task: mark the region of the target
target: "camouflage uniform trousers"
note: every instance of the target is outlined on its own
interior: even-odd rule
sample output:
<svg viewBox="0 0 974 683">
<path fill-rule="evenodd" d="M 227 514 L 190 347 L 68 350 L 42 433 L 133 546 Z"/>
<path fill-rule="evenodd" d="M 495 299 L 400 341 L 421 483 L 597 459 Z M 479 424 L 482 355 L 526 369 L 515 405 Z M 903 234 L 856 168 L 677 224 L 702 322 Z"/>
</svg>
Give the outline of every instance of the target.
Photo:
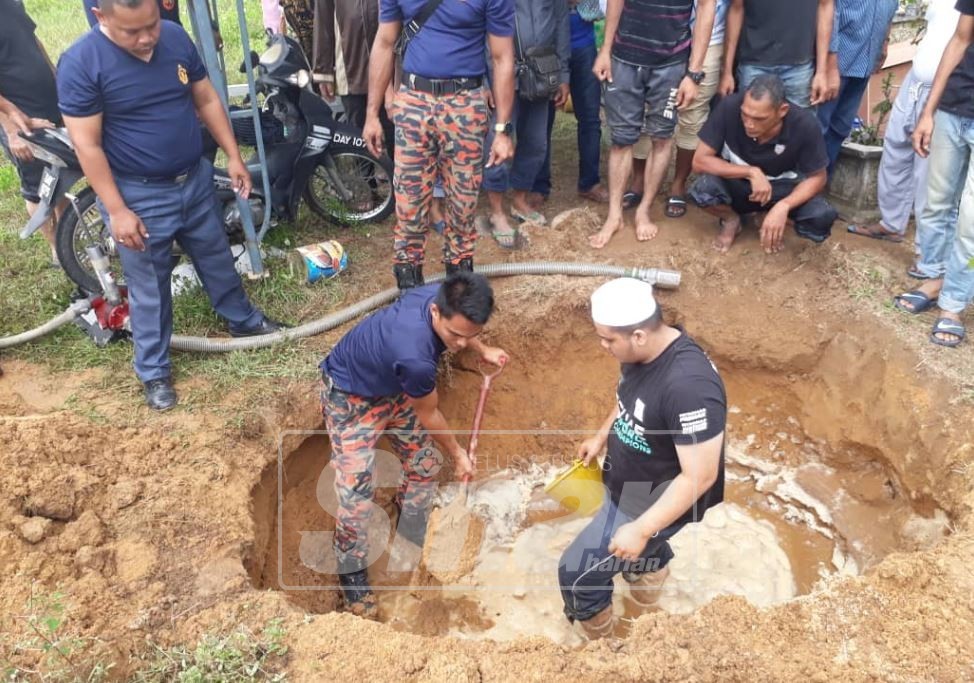
<svg viewBox="0 0 974 683">
<path fill-rule="evenodd" d="M 347 393 L 335 387 L 326 379 L 321 395 L 322 409 L 330 439 L 332 454 L 330 465 L 336 469 L 335 488 L 338 504 L 334 537 L 334 547 L 340 572 L 347 573 L 365 569 L 368 563 L 368 524 L 372 513 L 374 492 L 375 446 L 380 437 L 385 436 L 402 465 L 403 471 L 395 501 L 404 515 L 425 514 L 430 508 L 436 488 L 435 476 L 440 468 L 442 460 L 430 437 L 423 429 L 416 414 L 405 395 L 374 399 Z"/>
<path fill-rule="evenodd" d="M 484 91 L 480 88 L 438 97 L 402 86 L 396 96 L 394 117 L 396 142 L 394 183 L 397 217 L 394 233 L 395 262 L 423 264 L 434 183 L 440 176 L 445 192 L 445 221 L 443 261 L 454 264 L 473 255 L 476 238 L 475 216 L 484 163 L 483 149 L 487 131 L 488 113 Z"/>
</svg>

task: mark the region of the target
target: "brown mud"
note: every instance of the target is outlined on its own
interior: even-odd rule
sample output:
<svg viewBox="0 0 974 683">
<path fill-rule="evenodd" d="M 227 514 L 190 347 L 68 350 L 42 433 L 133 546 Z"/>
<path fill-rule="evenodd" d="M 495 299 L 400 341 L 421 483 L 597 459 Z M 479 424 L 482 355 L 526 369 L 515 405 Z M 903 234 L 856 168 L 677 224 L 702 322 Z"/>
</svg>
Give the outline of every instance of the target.
<svg viewBox="0 0 974 683">
<path fill-rule="evenodd" d="M 930 361 L 924 332 L 907 328 L 853 293 L 849 265 L 854 254 L 864 253 L 891 273 L 906 269 L 909 252 L 841 235 L 819 247 L 788 236 L 786 253 L 768 258 L 748 232 L 725 258 L 711 253 L 712 221 L 693 209 L 680 221 L 662 220 L 658 239 L 637 245 L 630 226 L 598 255 L 585 246 L 591 220 L 571 218 L 548 230 L 534 230 L 529 251 L 508 256 L 484 241 L 481 260 L 592 260 L 680 269 L 685 279 L 679 291 L 659 293 L 663 307 L 713 356 L 727 383 L 732 412 L 729 436 L 746 458 L 731 462 L 730 498 L 775 526 L 792 564 L 799 598 L 760 608 L 740 596 L 719 596 L 690 614 L 648 613 L 631 622 L 626 638 L 571 647 L 530 635 L 502 642 L 442 636 L 457 629 L 488 630 L 495 619 L 471 599 L 435 591 L 417 602 L 422 612 L 405 623 L 387 613 L 380 624 L 342 613 L 335 592 L 266 590 L 277 573 L 274 526 L 278 459 L 296 451 L 321 424 L 314 382 L 242 387 L 240 392 L 278 390 L 247 430 L 231 429 L 216 411 L 199 409 L 149 416 L 135 396 L 105 397 L 96 392 L 100 377 L 55 376 L 27 363 L 5 363 L 0 396 L 0 626 L 5 655 L 28 667 L 31 655 L 7 649 L 24 627 L 24 605 L 32 589 L 61 590 L 72 604 L 68 617 L 124 678 L 149 638 L 162 645 L 193 642 L 203 634 L 243 623 L 258 631 L 271 617 L 282 617 L 287 633 L 289 676 L 295 680 L 577 680 L 594 676 L 626 680 L 969 680 L 974 678 L 974 582 L 972 410 L 954 368 L 970 362 L 972 344 Z M 585 307 L 596 280 L 555 277 L 497 281 L 498 312 L 487 335 L 514 357 L 489 401 L 483 427 L 529 434 L 482 435 L 481 478 L 528 453 L 540 463 L 564 463 L 578 437 L 553 432 L 594 429 L 610 406 L 616 369 L 589 332 Z M 479 378 L 469 358 L 451 358 L 444 379 L 449 419 L 465 428 L 473 414 Z M 290 457 L 283 481 L 285 516 L 310 515 L 305 491 L 313 478 L 316 501 L 326 500 L 327 488 L 319 483 L 322 459 Z M 327 553 L 315 572 L 302 565 L 300 524 L 284 528 L 288 583 L 327 576 Z M 831 541 L 808 548 L 800 535 L 789 541 L 784 525 L 830 528 L 855 567 L 829 566 Z M 389 239 L 378 234 L 347 238 L 362 262 L 383 262 Z M 347 304 L 388 285 L 364 268 L 348 273 Z M 67 403 L 67 388 L 99 403 L 101 417 L 83 415 Z M 309 343 L 323 352 L 342 330 Z M 326 514 L 302 529 L 327 530 Z M 794 497 L 799 488 L 825 507 Z M 908 285 L 904 277 L 892 276 L 891 288 Z"/>
</svg>

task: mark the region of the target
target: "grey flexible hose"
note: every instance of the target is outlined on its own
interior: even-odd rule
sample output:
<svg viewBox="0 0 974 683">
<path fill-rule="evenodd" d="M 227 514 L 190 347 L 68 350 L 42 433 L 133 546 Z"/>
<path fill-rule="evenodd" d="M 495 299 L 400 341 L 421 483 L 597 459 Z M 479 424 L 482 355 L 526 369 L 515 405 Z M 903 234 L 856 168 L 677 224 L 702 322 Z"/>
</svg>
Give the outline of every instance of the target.
<svg viewBox="0 0 974 683">
<path fill-rule="evenodd" d="M 52 332 L 62 326 L 71 322 L 77 317 L 91 310 L 90 300 L 82 299 L 71 304 L 65 311 L 39 326 L 31 330 L 12 336 L 0 338 L 0 349 L 9 348 L 32 341 Z"/>
<path fill-rule="evenodd" d="M 208 353 L 260 349 L 284 341 L 318 335 L 348 322 L 395 299 L 399 293 L 398 288 L 390 288 L 317 320 L 270 334 L 253 337 L 224 339 L 211 339 L 203 337 L 172 335 L 171 347 L 176 350 Z M 475 271 L 489 277 L 498 277 L 524 275 L 567 275 L 601 277 L 631 277 L 643 280 L 661 288 L 673 289 L 679 286 L 681 275 L 678 271 L 608 265 L 561 262 L 527 262 L 523 263 L 488 264 L 475 267 Z M 443 279 L 443 273 L 428 277 L 427 282 L 432 283 Z"/>
</svg>

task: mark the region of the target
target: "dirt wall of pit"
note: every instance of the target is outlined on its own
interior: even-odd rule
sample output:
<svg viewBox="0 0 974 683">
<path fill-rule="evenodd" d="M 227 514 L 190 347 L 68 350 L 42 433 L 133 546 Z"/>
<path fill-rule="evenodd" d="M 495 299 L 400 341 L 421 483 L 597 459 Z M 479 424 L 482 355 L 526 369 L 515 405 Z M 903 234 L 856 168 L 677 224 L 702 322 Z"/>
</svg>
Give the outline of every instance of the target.
<svg viewBox="0 0 974 683">
<path fill-rule="evenodd" d="M 783 386 L 802 380 L 801 418 L 808 431 L 819 438 L 848 444 L 889 464 L 918 506 L 941 507 L 950 514 L 954 533 L 927 551 L 892 554 L 862 577 L 836 579 L 814 594 L 762 611 L 737 598 L 719 598 L 689 617 L 648 614 L 637 621 L 629 638 L 567 650 L 537 637 L 504 644 L 413 636 L 341 613 L 307 616 L 278 592 L 253 590 L 243 563 L 268 532 L 253 523 L 252 495 L 267 466 L 276 461 L 283 432 L 320 427 L 315 386 L 304 383 L 289 387 L 247 433 L 228 432 L 220 420 L 199 414 L 172 415 L 147 425 L 129 421 L 122 411 L 107 425 L 61 411 L 37 415 L 11 395 L 0 397 L 5 414 L 0 420 L 0 571 L 0 630 L 17 634 L 24 601 L 33 583 L 61 586 L 72 598 L 75 622 L 119 663 L 114 673 L 123 677 L 149 636 L 159 643 L 191 642 L 208 630 L 281 616 L 288 631 L 289 672 L 294 680 L 367 679 L 458 680 L 576 680 L 594 676 L 630 680 L 964 680 L 974 678 L 974 625 L 971 508 L 974 503 L 970 407 L 951 403 L 952 386 L 917 369 L 915 360 L 882 325 L 872 326 L 809 295 L 829 274 L 798 268 L 767 283 L 760 272 L 720 272 L 700 261 L 685 266 L 685 288 L 660 296 L 665 308 L 723 365 L 760 372 Z M 538 359 L 507 371 L 524 373 L 531 391 L 496 390 L 489 414 L 521 415 L 527 428 L 546 419 L 533 406 L 584 427 L 602 419 L 596 396 L 605 394 L 607 410 L 613 386 L 589 387 L 582 376 L 566 377 L 557 362 L 566 344 L 579 350 L 591 344 L 592 364 L 609 363 L 588 328 L 583 309 L 594 282 L 555 277 L 544 283 L 513 279 L 498 286 L 499 311 L 488 336 L 518 357 Z M 462 421 L 472 414 L 475 391 L 455 391 L 449 414 Z M 297 447 L 304 437 L 298 433 L 283 439 L 285 453 Z M 40 531 L 23 527 L 37 518 L 50 519 Z"/>
</svg>

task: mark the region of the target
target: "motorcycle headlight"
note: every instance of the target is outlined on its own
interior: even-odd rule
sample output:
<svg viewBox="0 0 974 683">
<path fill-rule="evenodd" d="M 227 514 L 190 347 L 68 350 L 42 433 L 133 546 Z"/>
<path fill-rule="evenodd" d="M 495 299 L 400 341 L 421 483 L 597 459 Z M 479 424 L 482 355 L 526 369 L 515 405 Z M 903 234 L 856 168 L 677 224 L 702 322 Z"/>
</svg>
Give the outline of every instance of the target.
<svg viewBox="0 0 974 683">
<path fill-rule="evenodd" d="M 284 43 L 275 41 L 264 52 L 259 58 L 260 65 L 268 66 L 272 65 L 279 61 L 283 55 L 284 49 Z"/>
</svg>

